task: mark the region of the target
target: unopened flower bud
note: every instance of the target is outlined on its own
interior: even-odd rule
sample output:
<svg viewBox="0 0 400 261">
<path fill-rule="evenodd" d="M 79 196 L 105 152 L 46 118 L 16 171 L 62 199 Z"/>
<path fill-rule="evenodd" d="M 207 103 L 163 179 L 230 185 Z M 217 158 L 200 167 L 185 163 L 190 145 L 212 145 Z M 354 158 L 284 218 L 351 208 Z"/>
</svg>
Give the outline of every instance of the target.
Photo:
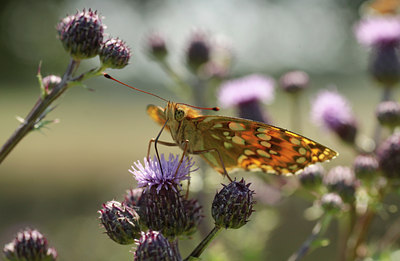
<svg viewBox="0 0 400 261">
<path fill-rule="evenodd" d="M 19 232 L 14 240 L 10 243 L 6 244 L 3 250 L 6 260 L 11 261 L 23 261 L 27 260 L 31 261 L 52 261 L 56 260 L 57 256 L 57 251 L 53 248 L 49 248 L 48 245 L 47 240 L 38 230 L 26 229 L 26 230 Z"/>
<path fill-rule="evenodd" d="M 355 159 L 353 164 L 354 172 L 357 178 L 363 181 L 369 181 L 374 179 L 377 175 L 378 170 L 379 168 L 379 164 L 377 159 L 372 155 L 358 155 Z"/>
<path fill-rule="evenodd" d="M 378 119 L 381 124 L 381 125 L 386 126 L 390 128 L 394 128 L 400 125 L 400 105 L 398 102 L 392 101 L 386 101 L 380 103 L 377 108 L 376 113 Z"/>
<path fill-rule="evenodd" d="M 356 180 L 355 176 L 353 172 L 350 168 L 342 166 L 336 166 L 329 171 L 324 177 L 323 182 L 328 187 L 330 191 L 338 194 L 342 197 L 343 201 L 349 203 L 353 202 L 355 198 Z"/>
<path fill-rule="evenodd" d="M 343 203 L 342 199 L 338 194 L 334 193 L 326 193 L 328 194 L 324 194 L 321 199 L 321 205 L 325 212 L 332 214 L 337 214 L 343 207 Z"/>
<path fill-rule="evenodd" d="M 247 223 L 251 214 L 254 212 L 253 207 L 254 202 L 253 197 L 254 191 L 249 189 L 250 183 L 246 184 L 243 179 L 238 182 L 234 181 L 227 185 L 224 185 L 220 192 L 217 193 L 213 201 L 212 206 L 212 215 L 215 221 L 215 225 L 219 227 L 230 228 L 236 229 L 241 227 Z"/>
<path fill-rule="evenodd" d="M 302 71 L 292 71 L 284 74 L 280 79 L 279 83 L 281 87 L 285 92 L 290 93 L 297 93 L 303 90 L 308 87 L 309 82 L 309 78 L 308 74 Z"/>
<path fill-rule="evenodd" d="M 380 167 L 382 171 L 384 176 L 391 179 L 400 179 L 400 133 L 395 133 L 384 141 L 379 147 L 377 151 L 377 155 Z"/>
<path fill-rule="evenodd" d="M 317 188 L 322 185 L 323 176 L 325 172 L 322 166 L 318 164 L 316 165 L 311 165 L 305 168 L 298 176 L 300 181 L 301 185 L 307 189 L 313 189 Z"/>
<path fill-rule="evenodd" d="M 97 12 L 90 9 L 87 12 L 85 9 L 81 12 L 78 11 L 75 15 L 68 16 L 61 21 L 57 26 L 58 35 L 65 49 L 75 60 L 86 59 L 96 56 L 99 52 L 103 39 L 104 26 Z"/>
<path fill-rule="evenodd" d="M 128 65 L 131 54 L 129 47 L 125 43 L 125 42 L 117 38 L 110 38 L 102 44 L 99 56 L 101 62 L 105 67 L 110 68 L 117 69 L 121 69 Z"/>
<path fill-rule="evenodd" d="M 124 201 L 122 202 L 126 205 L 132 208 L 135 206 L 138 206 L 138 203 L 141 196 L 143 192 L 143 189 L 141 188 L 137 188 L 135 189 L 131 189 L 127 190 Z"/>
<path fill-rule="evenodd" d="M 202 208 L 198 202 L 197 200 L 186 200 L 186 198 L 183 202 L 188 218 L 188 223 L 184 233 L 187 237 L 195 233 L 199 224 L 203 217 Z"/>
<path fill-rule="evenodd" d="M 197 72 L 199 68 L 210 60 L 210 45 L 206 34 L 202 32 L 197 32 L 192 35 L 187 48 L 186 59 L 188 67 L 194 72 Z"/>
<path fill-rule="evenodd" d="M 106 230 L 107 235 L 116 242 L 120 244 L 130 244 L 134 243 L 134 240 L 140 237 L 141 228 L 139 222 L 139 216 L 135 210 L 117 201 L 108 201 L 107 203 L 103 204 L 103 208 L 97 212 L 101 213 L 100 214 L 100 220 Z"/>
<path fill-rule="evenodd" d="M 137 247 L 134 253 L 134 260 L 137 261 L 180 261 L 181 259 L 179 253 L 176 253 L 167 239 L 163 235 L 162 233 L 155 231 L 151 231 L 146 232 L 142 232 L 140 239 L 136 241 Z"/>
<path fill-rule="evenodd" d="M 149 34 L 147 41 L 147 46 L 148 52 L 151 58 L 155 60 L 164 60 L 168 54 L 168 52 L 165 41 L 164 37 L 160 34 L 158 33 L 154 33 L 150 35 Z"/>
</svg>

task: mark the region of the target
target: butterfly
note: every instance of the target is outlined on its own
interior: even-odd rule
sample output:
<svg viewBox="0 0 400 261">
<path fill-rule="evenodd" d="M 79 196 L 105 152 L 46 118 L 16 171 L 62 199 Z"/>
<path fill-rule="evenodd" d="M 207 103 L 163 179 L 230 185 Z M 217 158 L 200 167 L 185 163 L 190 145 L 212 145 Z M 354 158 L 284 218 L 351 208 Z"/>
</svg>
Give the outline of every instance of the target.
<svg viewBox="0 0 400 261">
<path fill-rule="evenodd" d="M 263 123 L 240 118 L 221 116 L 210 116 L 202 115 L 201 112 L 185 104 L 168 101 L 166 108 L 148 104 L 147 112 L 152 119 L 167 129 L 171 134 L 173 142 L 157 141 L 161 144 L 172 146 L 178 146 L 186 153 L 199 155 L 210 165 L 221 174 L 228 175 L 228 172 L 236 169 L 253 170 L 260 170 L 267 173 L 280 174 L 296 173 L 311 164 L 326 161 L 336 157 L 338 153 L 312 140 L 288 130 Z"/>
</svg>

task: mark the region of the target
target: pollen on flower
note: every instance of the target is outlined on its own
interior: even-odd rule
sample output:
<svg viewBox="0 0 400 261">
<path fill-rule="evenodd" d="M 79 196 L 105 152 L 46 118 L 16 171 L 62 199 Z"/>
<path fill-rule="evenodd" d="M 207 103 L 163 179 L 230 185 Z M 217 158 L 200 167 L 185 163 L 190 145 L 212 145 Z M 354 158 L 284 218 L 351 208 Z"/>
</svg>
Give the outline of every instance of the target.
<svg viewBox="0 0 400 261">
<path fill-rule="evenodd" d="M 194 161 L 188 157 L 184 157 L 181 165 L 179 166 L 181 156 L 177 155 L 170 154 L 168 160 L 165 159 L 164 154 L 161 154 L 160 160 L 162 168 L 162 173 L 157 159 L 154 155 L 154 158 L 149 160 L 146 158 L 144 158 L 144 166 L 140 161 L 134 162 L 134 166 L 132 166 L 129 170 L 134 176 L 138 183 L 138 187 L 145 187 L 150 188 L 154 186 L 156 187 L 158 193 L 162 188 L 169 189 L 174 189 L 178 186 L 180 186 L 181 181 L 185 180 L 190 179 L 189 175 L 191 167 L 194 165 Z"/>
</svg>

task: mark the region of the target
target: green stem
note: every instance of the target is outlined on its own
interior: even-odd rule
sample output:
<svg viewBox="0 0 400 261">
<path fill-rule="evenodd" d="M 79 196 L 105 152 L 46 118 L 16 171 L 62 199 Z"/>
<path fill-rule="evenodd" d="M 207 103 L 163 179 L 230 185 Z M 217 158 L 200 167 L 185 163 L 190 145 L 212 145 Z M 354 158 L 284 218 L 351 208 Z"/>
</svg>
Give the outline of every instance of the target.
<svg viewBox="0 0 400 261">
<path fill-rule="evenodd" d="M 330 223 L 332 219 L 332 215 L 327 214 L 329 215 L 325 215 L 322 219 L 320 219 L 314 227 L 311 234 L 303 244 L 288 260 L 289 261 L 296 261 L 300 260 L 307 254 L 316 248 L 317 247 L 312 244 L 321 237 L 320 236 L 324 234 L 329 226 Z"/>
<path fill-rule="evenodd" d="M 6 142 L 2 147 L 0 151 L 0 165 L 7 156 L 15 147 L 30 131 L 34 129 L 34 125 L 41 119 L 45 116 L 42 114 L 47 112 L 46 111 L 53 102 L 65 92 L 68 88 L 77 83 L 83 80 L 100 74 L 100 71 L 104 69 L 103 66 L 97 70 L 93 70 L 79 76 L 75 78 L 72 78 L 72 75 L 75 71 L 79 65 L 79 61 L 71 59 L 69 64 L 66 70 L 60 83 L 55 86 L 48 96 L 43 97 L 45 98 L 40 97 L 25 119 Z"/>
<path fill-rule="evenodd" d="M 200 256 L 202 253 L 207 247 L 211 242 L 212 240 L 216 238 L 216 237 L 222 230 L 222 228 L 220 227 L 215 226 L 211 231 L 200 243 L 195 249 L 185 260 L 186 261 L 195 260 L 200 257 Z"/>
</svg>

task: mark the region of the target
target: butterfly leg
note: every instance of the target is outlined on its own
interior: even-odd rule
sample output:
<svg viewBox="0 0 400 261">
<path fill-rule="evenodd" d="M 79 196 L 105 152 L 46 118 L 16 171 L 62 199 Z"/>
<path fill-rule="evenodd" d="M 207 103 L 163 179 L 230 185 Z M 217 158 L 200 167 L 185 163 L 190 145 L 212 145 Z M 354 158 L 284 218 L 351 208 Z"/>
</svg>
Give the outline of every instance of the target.
<svg viewBox="0 0 400 261">
<path fill-rule="evenodd" d="M 157 143 L 167 146 L 179 146 L 175 143 L 163 141 L 158 140 Z M 154 138 L 152 138 L 149 142 L 147 156 L 148 161 L 149 159 L 151 148 L 151 146 L 153 142 L 156 142 L 156 139 Z"/>
<path fill-rule="evenodd" d="M 201 154 L 211 152 L 216 152 L 218 154 L 219 160 L 223 169 L 224 174 L 229 180 L 231 182 L 233 181 L 228 174 L 225 167 L 222 157 L 220 153 L 217 149 L 213 148 L 214 149 L 200 150 L 191 152 L 194 154 Z"/>
</svg>

